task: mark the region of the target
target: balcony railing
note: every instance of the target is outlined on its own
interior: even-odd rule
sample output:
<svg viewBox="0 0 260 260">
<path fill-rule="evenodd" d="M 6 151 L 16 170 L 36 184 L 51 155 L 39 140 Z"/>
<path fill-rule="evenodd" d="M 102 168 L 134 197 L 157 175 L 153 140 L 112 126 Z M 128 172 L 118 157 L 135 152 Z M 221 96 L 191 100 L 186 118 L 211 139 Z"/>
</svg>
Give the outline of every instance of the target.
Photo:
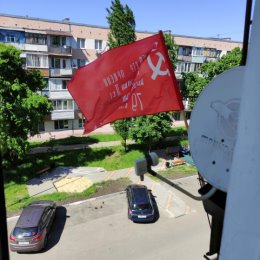
<svg viewBox="0 0 260 260">
<path fill-rule="evenodd" d="M 72 55 L 72 48 L 69 46 L 55 46 L 51 45 L 53 46 L 48 46 L 48 52 L 52 54 L 65 55 Z"/>
<path fill-rule="evenodd" d="M 54 68 L 50 69 L 50 76 L 53 77 L 60 77 L 64 76 L 64 77 L 68 76 L 72 76 L 72 68 L 59 69 L 57 68 Z"/>
<path fill-rule="evenodd" d="M 50 90 L 49 93 L 49 98 L 52 99 L 72 99 L 72 98 L 68 90 Z"/>
<path fill-rule="evenodd" d="M 69 119 L 73 119 L 75 118 L 74 111 L 74 110 L 72 111 L 52 111 L 51 114 L 51 120 L 56 120 Z"/>
</svg>

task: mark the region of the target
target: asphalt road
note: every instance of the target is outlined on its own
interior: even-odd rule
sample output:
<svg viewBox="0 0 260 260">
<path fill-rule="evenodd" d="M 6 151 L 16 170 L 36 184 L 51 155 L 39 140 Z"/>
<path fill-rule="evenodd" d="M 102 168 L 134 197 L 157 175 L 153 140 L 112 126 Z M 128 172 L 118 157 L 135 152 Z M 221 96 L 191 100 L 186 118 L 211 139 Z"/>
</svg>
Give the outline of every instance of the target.
<svg viewBox="0 0 260 260">
<path fill-rule="evenodd" d="M 125 193 L 117 195 L 85 202 L 79 205 L 74 205 L 66 207 L 59 207 L 46 250 L 41 253 L 23 254 L 19 254 L 11 252 L 11 260 L 81 260 L 89 259 L 94 260 L 112 260 L 133 259 L 150 260 L 154 259 L 194 260 L 199 260 L 203 259 L 203 254 L 208 251 L 210 232 L 206 215 L 200 202 L 193 201 L 191 206 L 194 210 L 191 213 L 178 218 L 171 218 L 165 210 L 159 208 L 159 214 L 158 219 L 155 223 L 149 224 L 135 224 L 128 220 L 127 215 L 127 207 Z M 14 219 L 8 222 L 9 232 L 18 219 Z"/>
</svg>

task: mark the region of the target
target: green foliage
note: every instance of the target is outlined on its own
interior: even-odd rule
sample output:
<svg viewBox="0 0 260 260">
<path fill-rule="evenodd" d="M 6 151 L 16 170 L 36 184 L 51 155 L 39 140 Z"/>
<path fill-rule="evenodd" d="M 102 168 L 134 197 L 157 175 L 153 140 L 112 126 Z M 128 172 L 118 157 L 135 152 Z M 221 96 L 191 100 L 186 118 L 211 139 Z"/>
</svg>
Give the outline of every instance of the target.
<svg viewBox="0 0 260 260">
<path fill-rule="evenodd" d="M 133 125 L 130 131 L 131 136 L 134 141 L 141 144 L 145 144 L 149 151 L 151 148 L 153 143 L 161 139 L 166 137 L 166 136 L 169 132 L 171 128 L 172 120 L 172 113 L 168 112 L 168 113 L 165 112 L 154 115 L 136 117 L 133 123 Z"/>
<path fill-rule="evenodd" d="M 189 99 L 189 104 L 191 108 L 193 108 L 197 98 L 203 89 L 206 85 L 207 84 L 207 80 L 196 73 L 195 72 L 191 72 L 189 73 L 185 73 L 182 75 L 184 84 L 184 89 L 183 87 L 182 94 L 183 98 Z"/>
<path fill-rule="evenodd" d="M 226 55 L 222 56 L 219 60 L 215 61 L 211 61 L 207 63 L 202 64 L 198 73 L 194 72 L 188 73 L 183 73 L 184 86 L 182 91 L 182 95 L 184 99 L 189 99 L 190 105 L 192 109 L 197 98 L 206 85 L 215 77 L 225 71 L 239 65 L 242 57 L 242 51 L 238 48 L 236 48 Z"/>
<path fill-rule="evenodd" d="M 175 42 L 174 39 L 174 37 L 169 33 L 164 33 L 165 44 L 168 50 L 169 57 L 174 68 L 177 66 L 178 54 L 178 47 Z"/>
<path fill-rule="evenodd" d="M 216 76 L 227 70 L 240 65 L 241 60 L 242 56 L 242 52 L 241 52 L 240 48 L 236 48 L 226 55 L 222 56 L 219 61 L 211 61 L 207 63 L 202 64 L 200 68 L 200 72 L 205 79 L 206 79 L 207 83 L 209 82 Z"/>
<path fill-rule="evenodd" d="M 20 57 L 20 51 L 13 47 L 5 44 L 0 44 L 0 137 L 1 141 L 0 146 L 1 151 L 5 159 L 10 161 L 23 157 L 28 147 L 28 143 L 27 140 L 28 134 L 34 134 L 38 133 L 38 124 L 42 121 L 44 117 L 51 109 L 51 105 L 46 97 L 44 97 L 36 93 L 44 88 L 46 84 L 39 71 L 27 71 L 22 68 L 23 61 Z"/>
<path fill-rule="evenodd" d="M 122 144 L 126 153 L 127 150 L 127 143 L 126 145 L 127 140 L 129 137 L 129 132 L 131 128 L 132 124 L 132 118 L 127 118 L 125 119 L 119 120 L 113 123 L 112 126 L 117 134 L 121 136 L 122 140 Z"/>
<path fill-rule="evenodd" d="M 110 3 L 112 4 L 110 8 L 111 9 L 106 9 L 108 13 L 107 19 L 110 29 L 110 31 L 108 35 L 108 45 L 110 49 L 116 47 L 130 43 L 136 40 L 135 29 L 135 19 L 132 11 L 128 6 L 128 5 L 123 6 L 120 1 L 121 0 L 115 0 Z"/>
</svg>

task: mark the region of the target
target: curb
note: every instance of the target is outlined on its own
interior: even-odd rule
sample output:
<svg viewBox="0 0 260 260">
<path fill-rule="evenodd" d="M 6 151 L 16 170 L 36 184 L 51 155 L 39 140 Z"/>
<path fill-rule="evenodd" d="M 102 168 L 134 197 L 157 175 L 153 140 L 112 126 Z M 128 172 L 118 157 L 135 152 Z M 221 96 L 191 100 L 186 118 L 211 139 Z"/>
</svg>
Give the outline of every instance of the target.
<svg viewBox="0 0 260 260">
<path fill-rule="evenodd" d="M 125 191 L 121 191 L 119 192 L 113 193 L 105 195 L 100 196 L 87 199 L 74 202 L 67 204 L 62 205 L 62 206 L 67 207 L 79 205 L 84 203 L 97 200 L 102 199 L 111 198 L 125 193 Z M 7 218 L 7 221 L 10 221 L 15 219 L 19 217 L 21 215 L 16 215 L 18 216 L 15 216 Z"/>
<path fill-rule="evenodd" d="M 124 194 L 125 192 L 126 191 L 122 191 L 118 192 L 109 194 L 96 197 L 84 200 L 78 201 L 71 203 L 62 205 L 65 207 L 68 207 L 82 204 L 88 202 L 97 200 L 102 199 L 104 199 L 117 196 L 118 195 Z"/>
</svg>

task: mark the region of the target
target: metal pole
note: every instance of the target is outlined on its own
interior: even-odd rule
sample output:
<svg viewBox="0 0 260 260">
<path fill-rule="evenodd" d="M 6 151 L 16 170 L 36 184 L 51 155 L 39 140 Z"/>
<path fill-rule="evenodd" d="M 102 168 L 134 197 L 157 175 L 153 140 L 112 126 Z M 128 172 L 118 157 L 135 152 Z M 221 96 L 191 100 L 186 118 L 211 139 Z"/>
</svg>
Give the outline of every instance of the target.
<svg viewBox="0 0 260 260">
<path fill-rule="evenodd" d="M 2 165 L 2 157 L 0 152 L 0 260 L 9 260 L 8 238 L 7 228 L 6 211 L 5 201 L 4 186 L 3 170 Z"/>
<path fill-rule="evenodd" d="M 201 196 L 198 196 L 194 195 L 188 191 L 178 185 L 179 184 L 174 183 L 168 179 L 159 174 L 151 169 L 151 165 L 150 167 L 148 162 L 147 169 L 148 167 L 148 173 L 152 174 L 152 175 L 157 177 L 157 178 L 183 193 L 187 196 L 195 200 L 199 201 L 203 201 L 207 200 L 213 196 L 216 192 L 218 190 L 214 187 L 213 187 L 205 194 Z"/>
<path fill-rule="evenodd" d="M 247 0 L 246 8 L 245 19 L 244 30 L 243 43 L 242 54 L 241 65 L 246 65 L 247 54 L 248 50 L 248 42 L 250 29 L 251 21 L 251 16 L 252 4 L 252 0 Z"/>
</svg>

